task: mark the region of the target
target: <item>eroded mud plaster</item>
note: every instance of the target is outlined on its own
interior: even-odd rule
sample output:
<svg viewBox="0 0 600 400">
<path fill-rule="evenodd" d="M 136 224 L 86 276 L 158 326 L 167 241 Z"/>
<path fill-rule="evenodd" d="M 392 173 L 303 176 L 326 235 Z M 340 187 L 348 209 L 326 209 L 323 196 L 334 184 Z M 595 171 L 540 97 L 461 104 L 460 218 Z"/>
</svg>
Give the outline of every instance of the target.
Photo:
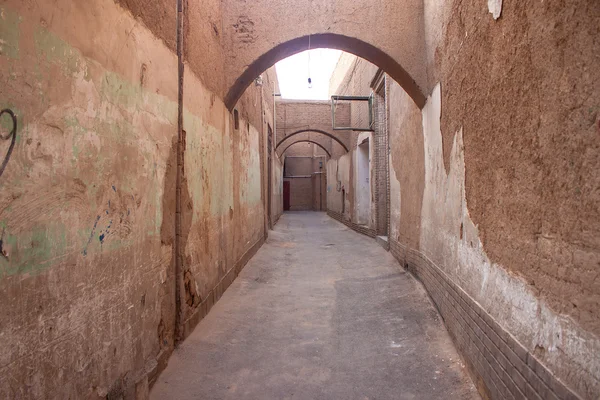
<svg viewBox="0 0 600 400">
<path fill-rule="evenodd" d="M 27 2 L 11 1 L 0 7 L 0 108 L 9 107 L 17 113 L 20 124 L 16 149 L 0 182 L 0 226 L 5 232 L 3 241 L 10 249 L 10 259 L 0 257 L 0 303 L 9 306 L 0 308 L 2 346 L 0 352 L 0 397 L 5 398 L 129 398 L 146 393 L 151 380 L 164 366 L 174 344 L 175 299 L 173 262 L 177 115 L 177 58 L 166 45 L 112 0 L 94 0 L 79 8 L 66 0 L 29 7 Z M 184 259 L 186 318 L 202 307 L 208 309 L 232 279 L 228 274 L 264 237 L 259 131 L 243 119 L 244 133 L 231 131 L 230 116 L 223 104 L 191 71 L 186 71 L 184 125 L 186 132 L 185 176 L 182 186 Z"/>
<path fill-rule="evenodd" d="M 342 214 L 349 220 L 352 214 L 350 194 L 352 187 L 350 169 L 352 166 L 352 159 L 354 152 L 350 152 L 336 160 L 329 160 L 327 163 L 327 209 Z"/>
<path fill-rule="evenodd" d="M 443 162 L 442 137 L 440 129 L 441 88 L 437 85 L 423 110 L 423 129 L 425 156 L 425 185 L 422 210 L 422 228 L 420 238 L 420 251 L 432 260 L 534 355 L 556 373 L 558 377 L 581 393 L 598 393 L 600 372 L 600 340 L 592 334 L 582 329 L 571 319 L 554 313 L 542 300 L 535 295 L 524 279 L 507 272 L 506 268 L 498 264 L 491 263 L 484 250 L 477 228 L 470 219 L 465 196 L 465 179 L 464 148 L 462 140 L 462 129 L 455 134 L 450 160 L 450 168 L 447 174 Z"/>
</svg>

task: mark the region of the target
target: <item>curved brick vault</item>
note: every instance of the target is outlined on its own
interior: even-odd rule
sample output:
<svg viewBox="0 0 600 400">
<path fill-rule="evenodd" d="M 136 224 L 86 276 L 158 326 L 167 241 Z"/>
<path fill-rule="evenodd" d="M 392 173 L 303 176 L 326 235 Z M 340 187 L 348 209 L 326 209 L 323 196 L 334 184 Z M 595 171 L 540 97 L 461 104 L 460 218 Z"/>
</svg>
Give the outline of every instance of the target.
<svg viewBox="0 0 600 400">
<path fill-rule="evenodd" d="M 254 0 L 250 8 L 244 0 L 229 1 L 223 11 L 224 42 L 226 47 L 225 58 L 225 104 L 231 111 L 244 91 L 255 78 L 278 61 L 309 48 L 309 36 L 311 48 L 332 48 L 349 52 L 367 60 L 381 68 L 402 86 L 421 109 L 426 99 L 423 93 L 428 91 L 425 63 L 425 44 L 420 23 L 423 19 L 423 2 L 419 0 L 358 0 L 351 2 L 343 0 L 334 0 L 323 3 L 304 0 L 292 2 L 274 2 L 270 0 Z M 391 7 L 404 10 L 401 12 L 389 12 Z"/>
<path fill-rule="evenodd" d="M 276 146 L 276 150 L 280 155 L 284 153 L 287 148 L 296 143 L 309 141 L 319 145 L 331 155 L 336 150 L 335 154 L 343 154 L 348 152 L 348 149 L 345 143 L 333 134 L 319 129 L 302 129 L 288 134 L 279 141 Z M 333 147 L 335 142 L 336 144 L 337 149 Z"/>
<path fill-rule="evenodd" d="M 277 102 L 276 147 L 277 152 L 282 155 L 282 149 L 294 142 L 305 140 L 315 141 L 327 148 L 331 155 L 335 158 L 348 152 L 351 147 L 351 131 L 343 130 L 332 130 L 331 103 L 324 101 L 313 101 L 281 100 Z M 337 117 L 342 125 L 350 125 L 350 109 L 349 104 L 341 104 L 337 112 Z"/>
<path fill-rule="evenodd" d="M 288 144 L 284 145 L 280 151 L 280 155 L 285 153 L 289 148 L 296 144 L 301 143 L 311 143 L 316 145 L 322 149 L 326 153 L 328 157 L 331 157 L 331 153 L 327 148 L 326 146 L 322 144 L 317 141 L 315 141 L 308 139 L 301 139 L 299 140 L 295 140 Z"/>
</svg>

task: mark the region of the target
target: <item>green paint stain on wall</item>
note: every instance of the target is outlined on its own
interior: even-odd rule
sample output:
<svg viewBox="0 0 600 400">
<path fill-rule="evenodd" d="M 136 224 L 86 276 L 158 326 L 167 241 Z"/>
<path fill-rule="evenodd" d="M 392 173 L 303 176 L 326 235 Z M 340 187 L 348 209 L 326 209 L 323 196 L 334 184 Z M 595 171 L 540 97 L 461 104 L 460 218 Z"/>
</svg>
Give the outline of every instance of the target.
<svg viewBox="0 0 600 400">
<path fill-rule="evenodd" d="M 165 97 L 155 93 L 144 90 L 140 85 L 134 84 L 124 79 L 119 75 L 108 70 L 104 75 L 102 83 L 101 93 L 102 97 L 106 98 L 111 104 L 115 104 L 125 108 L 130 111 L 151 111 L 159 119 L 176 126 L 177 120 L 177 103 L 170 100 Z"/>
<path fill-rule="evenodd" d="M 21 233 L 17 237 L 6 232 L 3 241 L 5 245 L 10 251 L 8 261 L 5 257 L 0 259 L 0 276 L 6 276 L 29 273 L 32 274 L 38 273 L 53 265 L 58 257 L 65 255 L 67 248 L 66 230 L 64 226 L 60 224 L 49 224 L 43 227 L 37 227 L 29 231 Z"/>
<path fill-rule="evenodd" d="M 7 109 L 11 109 L 17 118 L 17 136 L 16 143 L 18 144 L 21 139 L 20 137 L 23 132 L 22 114 L 20 109 L 16 108 L 13 103 L 4 103 L 0 100 L 0 110 Z M 12 119 L 9 114 L 5 113 L 0 118 L 0 126 L 2 130 L 2 134 L 5 135 L 9 133 L 13 128 L 13 123 Z"/>
<path fill-rule="evenodd" d="M 183 128 L 186 132 L 185 166 L 186 176 L 188 183 L 188 188 L 194 204 L 195 211 L 193 215 L 193 221 L 198 222 L 199 212 L 202 210 L 204 202 L 204 173 L 203 169 L 205 168 L 204 162 L 206 159 L 206 146 L 203 145 L 203 138 L 205 127 L 201 119 L 197 117 L 184 108 L 184 124 Z"/>
<path fill-rule="evenodd" d="M 42 27 L 38 27 L 33 38 L 38 59 L 34 68 L 40 82 L 49 79 L 49 69 L 59 67 L 59 71 L 72 79 L 73 88 L 88 94 L 88 100 L 93 101 L 95 108 L 92 115 L 83 108 L 73 107 L 63 112 L 65 151 L 70 152 L 70 165 L 60 179 L 80 178 L 87 186 L 85 195 L 86 207 L 95 217 L 86 222 L 79 217 L 77 231 L 65 221 L 49 223 L 45 226 L 20 232 L 14 235 L 9 234 L 10 227 L 6 227 L 4 242 L 12 248 L 9 260 L 0 257 L 0 278 L 5 276 L 40 272 L 60 263 L 65 256 L 75 253 L 80 255 L 89 240 L 97 213 L 101 217 L 87 249 L 89 257 L 105 252 L 112 252 L 140 241 L 135 235 L 141 232 L 150 237 L 159 235 L 162 222 L 162 192 L 165 169 L 164 146 L 170 146 L 170 135 L 176 135 L 177 103 L 157 93 L 143 89 L 138 82 L 131 82 L 116 73 L 105 70 L 101 77 L 94 75 L 94 83 L 98 90 L 90 91 L 81 77 L 91 81 L 87 66 L 90 61 L 68 43 Z M 9 15 L 4 8 L 0 8 L 4 14 L 0 24 L 0 46 L 8 50 L 7 43 L 14 43 L 18 51 L 20 17 L 15 14 Z M 106 212 L 107 185 L 115 185 L 117 189 L 110 195 L 119 197 L 123 210 Z M 125 238 L 115 234 L 119 227 L 121 211 L 131 221 L 133 233 Z M 19 117 L 19 139 L 26 138 L 27 124 Z M 10 183 L 11 187 L 18 187 L 18 180 L 28 181 L 24 171 Z M 112 227 L 104 242 L 99 241 L 100 228 L 106 231 L 108 224 Z M 114 182 L 106 182 L 108 177 L 116 177 Z M 11 56 L 2 50 L 0 56 Z M 118 198 L 110 197 L 116 204 Z M 123 168 L 127 168 L 127 173 L 122 174 Z M 141 206 L 136 203 L 141 198 Z M 6 32 L 13 33 L 12 38 Z"/>
<path fill-rule="evenodd" d="M 204 122 L 201 118 L 185 110 L 184 115 L 184 129 L 186 133 L 186 146 L 185 167 L 189 190 L 193 200 L 196 212 L 193 217 L 198 218 L 208 201 L 208 209 L 212 216 L 221 216 L 229 213 L 230 208 L 233 208 L 233 160 L 231 152 L 231 146 L 229 137 L 213 126 Z"/>
<path fill-rule="evenodd" d="M 261 202 L 261 188 L 259 142 L 259 133 L 252 127 L 248 133 L 247 151 L 246 170 L 245 169 L 246 178 L 245 182 L 241 182 L 244 187 L 240 190 L 242 202 L 251 205 L 255 205 Z M 240 154 L 245 154 L 241 151 L 240 149 Z"/>
<path fill-rule="evenodd" d="M 45 57 L 48 62 L 61 65 L 65 74 L 72 75 L 84 69 L 86 78 L 89 79 L 86 63 L 78 50 L 70 45 L 54 34 L 43 28 L 39 28 L 34 35 L 34 39 L 36 50 L 39 56 Z"/>
<path fill-rule="evenodd" d="M 22 18 L 16 13 L 5 7 L 0 7 L 0 55 L 14 59 L 19 59 L 19 53 L 20 25 Z"/>
</svg>

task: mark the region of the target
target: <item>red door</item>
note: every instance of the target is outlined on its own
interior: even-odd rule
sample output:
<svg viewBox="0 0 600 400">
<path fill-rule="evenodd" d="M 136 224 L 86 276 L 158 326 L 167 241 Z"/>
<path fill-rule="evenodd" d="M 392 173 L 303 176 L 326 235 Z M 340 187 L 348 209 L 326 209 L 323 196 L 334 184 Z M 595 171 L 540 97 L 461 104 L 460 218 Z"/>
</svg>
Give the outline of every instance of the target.
<svg viewBox="0 0 600 400">
<path fill-rule="evenodd" d="M 288 181 L 284 181 L 283 184 L 283 207 L 284 211 L 289 211 L 290 209 L 290 182 Z"/>
</svg>

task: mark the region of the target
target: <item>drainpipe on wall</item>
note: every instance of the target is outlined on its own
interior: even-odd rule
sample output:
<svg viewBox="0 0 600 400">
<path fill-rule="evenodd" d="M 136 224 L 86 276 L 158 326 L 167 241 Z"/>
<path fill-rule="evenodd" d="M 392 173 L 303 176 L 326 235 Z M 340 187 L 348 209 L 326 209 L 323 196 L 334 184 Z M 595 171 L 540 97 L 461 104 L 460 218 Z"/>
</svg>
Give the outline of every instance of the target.
<svg viewBox="0 0 600 400">
<path fill-rule="evenodd" d="M 177 45 L 178 67 L 178 129 L 177 152 L 176 189 L 175 241 L 175 299 L 176 303 L 175 328 L 174 338 L 176 343 L 180 341 L 183 337 L 183 312 L 182 307 L 184 303 L 181 298 L 183 285 L 182 260 L 183 257 L 181 245 L 182 219 L 182 194 L 181 196 L 183 174 L 184 156 L 184 144 L 185 140 L 183 126 L 183 90 L 184 74 L 183 51 L 183 37 L 184 31 L 183 26 L 184 22 L 183 13 L 183 0 L 177 0 Z"/>
</svg>

